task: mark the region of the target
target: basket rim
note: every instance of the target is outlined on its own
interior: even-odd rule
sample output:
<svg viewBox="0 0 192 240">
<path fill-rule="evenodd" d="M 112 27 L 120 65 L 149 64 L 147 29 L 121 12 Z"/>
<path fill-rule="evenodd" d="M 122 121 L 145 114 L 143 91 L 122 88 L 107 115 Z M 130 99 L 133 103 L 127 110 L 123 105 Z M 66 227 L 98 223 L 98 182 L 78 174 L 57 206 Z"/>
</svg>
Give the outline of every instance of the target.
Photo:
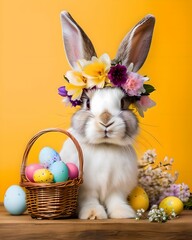
<svg viewBox="0 0 192 240">
<path fill-rule="evenodd" d="M 55 188 L 55 187 L 59 188 L 66 187 L 70 187 L 81 184 L 83 181 L 83 179 L 79 177 L 76 178 L 71 180 L 64 181 L 66 182 L 49 183 L 39 183 L 31 182 L 26 179 L 26 182 L 25 179 L 21 180 L 20 185 L 21 186 L 27 188 L 40 188 L 38 189 L 47 188 Z"/>
<path fill-rule="evenodd" d="M 41 188 L 46 187 L 54 187 L 52 186 L 62 187 L 71 186 L 82 183 L 83 181 L 83 153 L 81 148 L 76 138 L 69 132 L 63 129 L 57 128 L 48 128 L 43 130 L 42 130 L 37 133 L 31 138 L 27 144 L 23 155 L 21 167 L 20 172 L 21 179 L 20 181 L 20 185 L 24 187 L 37 187 Z M 63 182 L 51 183 L 38 183 L 32 182 L 27 179 L 25 175 L 25 170 L 27 163 L 29 153 L 33 145 L 36 141 L 39 138 L 43 135 L 51 132 L 56 132 L 64 134 L 70 138 L 73 142 L 77 150 L 79 159 L 79 175 L 77 178 Z"/>
</svg>

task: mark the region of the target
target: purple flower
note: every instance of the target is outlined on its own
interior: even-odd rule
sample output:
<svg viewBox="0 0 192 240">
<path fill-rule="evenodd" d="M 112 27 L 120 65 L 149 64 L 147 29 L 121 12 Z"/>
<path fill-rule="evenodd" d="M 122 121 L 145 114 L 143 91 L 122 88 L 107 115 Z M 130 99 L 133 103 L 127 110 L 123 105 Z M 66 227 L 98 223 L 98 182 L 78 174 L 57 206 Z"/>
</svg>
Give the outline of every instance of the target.
<svg viewBox="0 0 192 240">
<path fill-rule="evenodd" d="M 70 102 L 73 107 L 76 107 L 77 105 L 81 105 L 82 102 L 79 100 L 72 100 L 72 96 L 70 95 L 68 95 L 68 93 L 65 87 L 63 86 L 61 87 L 59 87 L 58 90 L 58 94 L 62 96 L 63 98 L 64 96 L 64 102 L 68 103 Z"/>
<path fill-rule="evenodd" d="M 68 96 L 67 91 L 64 86 L 62 86 L 58 88 L 58 93 L 60 96 L 67 97 Z"/>
<path fill-rule="evenodd" d="M 79 100 L 71 100 L 71 97 L 68 97 L 70 102 L 73 107 L 75 107 L 79 105 L 81 105 L 82 102 Z"/>
<path fill-rule="evenodd" d="M 108 73 L 108 77 L 114 85 L 119 87 L 126 82 L 128 76 L 127 73 L 127 68 L 125 66 L 118 64 L 116 65 L 111 67 L 109 72 Z"/>
</svg>

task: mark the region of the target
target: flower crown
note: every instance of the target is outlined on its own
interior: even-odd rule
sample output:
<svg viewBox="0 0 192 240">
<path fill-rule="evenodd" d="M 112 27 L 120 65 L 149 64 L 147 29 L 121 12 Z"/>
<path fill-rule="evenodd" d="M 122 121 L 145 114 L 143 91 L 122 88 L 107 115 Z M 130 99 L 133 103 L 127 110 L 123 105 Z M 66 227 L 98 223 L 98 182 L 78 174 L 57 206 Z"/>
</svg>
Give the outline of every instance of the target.
<svg viewBox="0 0 192 240">
<path fill-rule="evenodd" d="M 132 71 L 134 66 L 132 62 L 128 67 L 127 67 L 119 62 L 111 60 L 108 54 L 104 54 L 98 58 L 93 56 L 90 61 L 83 59 L 78 60 L 75 64 L 74 70 L 67 71 L 64 77 L 66 81 L 63 86 L 58 89 L 58 93 L 64 98 L 64 102 L 70 104 L 75 107 L 82 104 L 82 96 L 83 92 L 89 89 L 99 89 L 107 87 L 119 87 L 125 92 L 128 97 L 131 104 L 138 112 L 140 116 L 144 117 L 144 111 L 156 105 L 154 101 L 149 98 L 149 95 L 156 89 L 151 85 L 146 83 L 150 79 L 146 76 L 142 76 L 136 72 Z"/>
</svg>

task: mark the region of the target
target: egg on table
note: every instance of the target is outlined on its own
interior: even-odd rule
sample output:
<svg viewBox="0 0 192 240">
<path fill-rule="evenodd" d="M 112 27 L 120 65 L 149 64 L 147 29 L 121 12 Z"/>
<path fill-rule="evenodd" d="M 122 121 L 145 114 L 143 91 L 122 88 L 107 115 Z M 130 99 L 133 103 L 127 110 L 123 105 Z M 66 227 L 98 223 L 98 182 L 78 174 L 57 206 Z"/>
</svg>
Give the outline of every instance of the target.
<svg viewBox="0 0 192 240">
<path fill-rule="evenodd" d="M 177 215 L 181 213 L 183 209 L 183 202 L 178 198 L 174 196 L 170 196 L 165 198 L 160 202 L 159 207 L 159 208 L 163 208 L 165 212 L 169 215 L 174 211 Z"/>
<path fill-rule="evenodd" d="M 39 154 L 39 160 L 41 164 L 42 164 L 44 168 L 49 168 L 53 163 L 61 160 L 60 156 L 55 150 L 50 147 L 45 147 L 43 148 L 42 148 Z"/>
<path fill-rule="evenodd" d="M 49 183 L 53 182 L 53 175 L 48 169 L 42 168 L 44 169 L 39 169 L 34 172 L 33 178 L 36 183 Z"/>
<path fill-rule="evenodd" d="M 68 167 L 67 166 L 64 162 L 60 161 L 56 161 L 58 162 L 54 162 L 49 168 L 49 169 L 53 175 L 53 181 L 56 182 L 63 182 L 67 180 L 68 180 L 69 175 L 68 171 Z"/>
<path fill-rule="evenodd" d="M 149 199 L 147 194 L 143 188 L 138 186 L 131 192 L 131 194 L 129 196 L 128 201 L 129 199 L 129 204 L 131 205 L 134 210 L 143 209 L 146 211 L 149 207 Z"/>
<path fill-rule="evenodd" d="M 27 208 L 26 203 L 26 194 L 24 190 L 18 185 L 12 185 L 6 190 L 4 198 L 4 206 L 5 208 L 10 214 L 15 215 L 20 215 L 24 213 Z"/>
</svg>

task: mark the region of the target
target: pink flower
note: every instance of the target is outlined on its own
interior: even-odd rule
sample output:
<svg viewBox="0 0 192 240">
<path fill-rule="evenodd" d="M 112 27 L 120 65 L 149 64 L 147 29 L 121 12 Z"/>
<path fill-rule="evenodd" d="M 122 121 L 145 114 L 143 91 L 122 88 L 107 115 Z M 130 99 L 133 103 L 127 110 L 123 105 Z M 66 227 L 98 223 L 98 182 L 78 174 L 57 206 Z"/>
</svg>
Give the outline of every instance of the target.
<svg viewBox="0 0 192 240">
<path fill-rule="evenodd" d="M 144 81 L 148 80 L 148 77 L 144 77 L 138 74 L 139 73 L 132 72 L 128 72 L 128 76 L 127 80 L 122 86 L 122 88 L 126 91 L 129 96 L 139 96 L 143 93 L 145 93 L 145 88 L 143 86 Z"/>
<path fill-rule="evenodd" d="M 141 96 L 140 100 L 135 102 L 135 105 L 141 117 L 144 117 L 144 112 L 148 110 L 147 109 L 152 107 L 156 105 L 156 103 L 147 96 L 143 95 L 145 96 Z"/>
</svg>

